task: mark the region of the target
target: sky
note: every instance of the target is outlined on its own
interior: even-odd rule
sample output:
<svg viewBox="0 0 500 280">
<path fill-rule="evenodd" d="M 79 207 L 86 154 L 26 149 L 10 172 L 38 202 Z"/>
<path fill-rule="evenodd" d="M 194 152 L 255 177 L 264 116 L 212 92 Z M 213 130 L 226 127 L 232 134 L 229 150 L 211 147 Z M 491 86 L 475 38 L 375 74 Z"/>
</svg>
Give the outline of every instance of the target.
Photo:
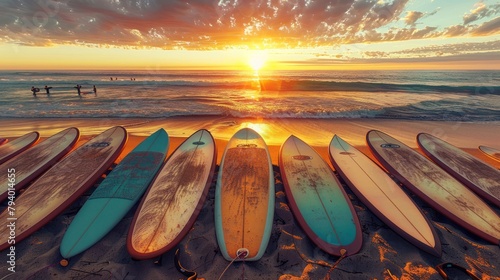
<svg viewBox="0 0 500 280">
<path fill-rule="evenodd" d="M 484 0 L 337 0 L 331 1 L 309 0 L 199 0 L 193 1 L 165 0 L 1 0 L 0 5 L 0 69 L 223 69 L 319 70 L 330 69 L 500 69 L 500 1 Z"/>
</svg>

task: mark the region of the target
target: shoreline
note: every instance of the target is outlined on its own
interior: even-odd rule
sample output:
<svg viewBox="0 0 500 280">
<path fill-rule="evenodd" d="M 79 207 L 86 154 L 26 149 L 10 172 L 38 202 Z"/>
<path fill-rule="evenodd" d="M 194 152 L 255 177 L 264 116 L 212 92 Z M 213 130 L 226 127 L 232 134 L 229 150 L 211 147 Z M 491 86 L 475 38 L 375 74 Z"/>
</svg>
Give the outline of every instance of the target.
<svg viewBox="0 0 500 280">
<path fill-rule="evenodd" d="M 271 149 L 277 147 L 277 152 L 271 152 L 272 162 L 277 165 L 277 154 L 282 143 L 292 134 L 300 138 L 319 151 L 323 155 L 328 152 L 328 146 L 335 133 L 366 154 L 371 156 L 365 140 L 366 133 L 372 129 L 379 130 L 391 135 L 412 148 L 418 150 L 416 139 L 418 133 L 425 132 L 438 137 L 470 153 L 491 165 L 500 168 L 499 162 L 486 156 L 478 149 L 479 144 L 500 149 L 498 142 L 500 138 L 500 121 L 483 122 L 479 123 L 463 122 L 398 120 L 386 119 L 300 119 L 296 118 L 284 119 L 217 117 L 182 116 L 178 117 L 152 119 L 148 118 L 141 119 L 133 118 L 101 119 L 71 118 L 67 119 L 53 118 L 41 119 L 23 118 L 1 119 L 0 137 L 12 139 L 32 131 L 38 131 L 43 139 L 71 126 L 77 127 L 80 131 L 81 135 L 79 143 L 84 139 L 98 134 L 110 127 L 120 125 L 126 128 L 129 136 L 147 137 L 159 128 L 164 128 L 171 138 L 186 138 L 196 131 L 203 128 L 211 132 L 217 144 L 219 156 L 218 164 L 226 143 L 236 131 L 244 127 L 249 127 L 259 132 Z M 170 145 L 169 154 L 181 141 L 179 140 Z M 328 156 L 324 156 L 325 161 L 329 162 Z"/>
<path fill-rule="evenodd" d="M 277 165 L 280 145 L 291 134 L 296 135 L 312 146 L 331 167 L 328 155 L 328 145 L 335 132 L 373 159 L 365 142 L 364 134 L 371 129 L 380 129 L 417 150 L 415 137 L 420 132 L 428 132 L 448 141 L 498 168 L 500 163 L 488 157 L 477 149 L 478 145 L 489 145 L 498 148 L 500 122 L 482 123 L 466 123 L 427 121 L 412 121 L 361 119 L 340 120 L 336 119 L 241 119 L 229 117 L 215 118 L 182 117 L 162 119 L 21 119 L 1 119 L 0 137 L 14 138 L 9 133 L 19 136 L 34 130 L 39 131 L 43 139 L 58 131 L 71 126 L 78 127 L 82 134 L 77 146 L 111 126 L 123 125 L 129 133 L 129 139 L 117 161 L 119 161 L 148 135 L 161 127 L 169 133 L 170 139 L 169 155 L 194 131 L 206 127 L 216 139 L 219 165 L 227 142 L 234 132 L 243 127 L 251 127 L 260 132 L 269 147 L 276 177 L 276 203 L 273 230 L 269 244 L 263 258 L 256 262 L 236 263 L 230 266 L 223 279 L 239 279 L 244 275 L 249 279 L 278 279 L 282 280 L 323 279 L 338 258 L 329 255 L 315 247 L 298 225 L 289 209 Z M 437 212 L 415 196 L 409 194 L 432 222 L 443 245 L 443 256 L 439 258 L 426 253 L 413 246 L 390 229 L 369 211 L 354 195 L 348 187 L 344 185 L 360 219 L 363 233 L 363 246 L 360 252 L 341 261 L 329 275 L 334 279 L 393 279 L 398 278 L 433 279 L 439 278 L 435 266 L 440 263 L 451 262 L 465 267 L 479 277 L 500 277 L 499 269 L 493 260 L 500 258 L 500 248 L 473 235 Z M 163 255 L 163 266 L 154 265 L 155 260 L 133 261 L 126 250 L 125 239 L 137 205 L 127 215 L 108 235 L 88 250 L 72 258 L 68 267 L 64 268 L 56 264 L 60 261 L 59 244 L 69 223 L 95 186 L 60 215 L 31 236 L 16 244 L 17 265 L 16 274 L 6 278 L 53 279 L 82 278 L 94 274 L 106 279 L 173 278 L 183 278 L 173 265 L 174 250 Z M 219 253 L 213 223 L 213 207 L 215 192 L 215 182 L 213 182 L 202 210 L 192 229 L 179 245 L 182 265 L 197 272 L 201 279 L 217 279 L 228 264 Z M 0 264 L 0 279 L 8 274 L 6 263 Z M 500 215 L 500 209 L 492 207 Z"/>
</svg>

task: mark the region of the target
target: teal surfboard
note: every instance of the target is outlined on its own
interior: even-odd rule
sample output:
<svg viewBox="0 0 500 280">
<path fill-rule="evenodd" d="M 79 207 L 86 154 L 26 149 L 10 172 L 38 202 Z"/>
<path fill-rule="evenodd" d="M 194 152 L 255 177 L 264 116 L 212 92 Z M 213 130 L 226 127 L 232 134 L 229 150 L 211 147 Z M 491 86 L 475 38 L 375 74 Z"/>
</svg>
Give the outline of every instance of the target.
<svg viewBox="0 0 500 280">
<path fill-rule="evenodd" d="M 360 224 L 355 210 L 347 194 L 329 166 L 319 154 L 305 142 L 292 135 L 282 144 L 279 156 L 279 166 L 290 208 L 300 226 L 317 246 L 329 254 L 339 256 L 356 254 L 362 248 L 362 234 Z"/>
<path fill-rule="evenodd" d="M 84 251 L 92 246 L 105 236 L 108 232 L 112 230 L 142 196 L 161 166 L 165 158 L 169 144 L 169 139 L 167 134 L 164 129 L 160 129 L 147 138 L 126 156 L 120 163 L 106 178 L 92 194 L 74 218 L 67 230 L 62 240 L 60 251 L 61 255 L 65 258 L 69 258 L 78 254 Z"/>
</svg>

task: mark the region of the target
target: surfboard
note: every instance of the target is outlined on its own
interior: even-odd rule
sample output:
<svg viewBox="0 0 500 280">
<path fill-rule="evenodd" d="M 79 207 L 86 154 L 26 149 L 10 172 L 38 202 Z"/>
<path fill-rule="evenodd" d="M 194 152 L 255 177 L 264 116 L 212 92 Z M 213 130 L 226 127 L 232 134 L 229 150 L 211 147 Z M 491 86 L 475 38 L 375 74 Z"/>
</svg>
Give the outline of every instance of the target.
<svg viewBox="0 0 500 280">
<path fill-rule="evenodd" d="M 494 244 L 500 244 L 500 217 L 483 201 L 473 192 L 449 174 L 421 154 L 407 146 L 403 143 L 380 131 L 372 130 L 367 133 L 367 142 L 371 150 L 379 162 L 402 183 L 409 189 L 436 210 L 472 233 Z"/>
<path fill-rule="evenodd" d="M 263 138 L 256 132 L 249 128 L 243 128 L 235 133 L 227 144 L 221 163 L 216 186 L 215 201 L 215 221 L 216 235 L 221 254 L 227 261 L 256 261 L 262 257 L 268 245 L 271 233 L 274 213 L 275 195 L 274 177 L 271 160 L 267 146 Z"/>
<path fill-rule="evenodd" d="M 168 135 L 164 129 L 160 129 L 144 140 L 127 155 L 106 177 L 99 185 L 82 207 L 70 224 L 63 237 L 60 248 L 61 255 L 65 258 L 70 258 L 86 250 L 96 243 L 115 227 L 128 212 L 140 199 L 163 163 L 168 149 L 169 143 Z"/>
<path fill-rule="evenodd" d="M 7 143 L 1 146 L 0 147 L 0 164 L 2 164 L 20 153 L 21 153 L 37 142 L 39 138 L 39 132 L 30 132 Z"/>
<path fill-rule="evenodd" d="M 8 139 L 6 138 L 0 138 L 0 145 L 6 144 L 8 141 Z"/>
<path fill-rule="evenodd" d="M 117 126 L 109 129 L 82 145 L 56 164 L 39 178 L 24 192 L 15 199 L 15 212 L 7 208 L 0 214 L 0 218 L 6 221 L 14 219 L 16 232 L 15 237 L 16 244 L 24 239 L 54 218 L 70 205 L 92 185 L 111 165 L 120 153 L 127 139 L 127 134 L 125 128 Z M 0 227 L 0 236 L 11 236 L 8 227 Z M 9 242 L 5 238 L 0 245 L 0 251 L 10 247 Z"/>
<path fill-rule="evenodd" d="M 490 157 L 498 161 L 500 161 L 500 150 L 485 146 L 479 146 L 478 148 L 484 153 Z"/>
<path fill-rule="evenodd" d="M 468 153 L 456 147 L 449 143 L 427 133 L 420 133 L 417 137 L 417 141 L 419 146 L 426 155 L 442 168 L 449 173 L 484 199 L 492 203 L 500 208 L 500 171 Z"/>
<path fill-rule="evenodd" d="M 418 207 L 396 182 L 391 179 L 387 173 L 368 157 L 345 141 L 341 137 L 334 135 L 329 146 L 329 152 L 331 163 L 343 179 L 360 200 L 380 219 L 398 234 L 417 247 L 427 252 L 436 256 L 441 256 L 441 243 L 434 228 L 431 223 Z"/>
<path fill-rule="evenodd" d="M 13 168 L 15 171 L 15 189 L 17 192 L 27 186 L 32 181 L 47 170 L 71 150 L 79 139 L 79 130 L 73 127 L 64 130 L 50 137 L 33 147 L 0 165 L 0 193 L 0 202 L 7 198 L 9 178 L 7 178 L 8 170 Z"/>
<path fill-rule="evenodd" d="M 323 159 L 314 149 L 300 139 L 292 135 L 282 144 L 279 155 L 279 165 L 285 191 L 290 208 L 298 223 L 311 240 L 320 248 L 327 253 L 338 256 L 356 254 L 362 248 L 362 232 L 356 212 L 348 196 L 328 164 Z"/>
<path fill-rule="evenodd" d="M 216 160 L 216 147 L 212 135 L 206 130 L 202 129 L 194 133 L 181 144 L 171 155 L 162 167 L 143 198 L 134 216 L 127 238 L 127 249 L 133 259 L 147 259 L 159 256 L 168 251 L 178 244 L 191 229 L 204 203 L 214 175 Z"/>
</svg>

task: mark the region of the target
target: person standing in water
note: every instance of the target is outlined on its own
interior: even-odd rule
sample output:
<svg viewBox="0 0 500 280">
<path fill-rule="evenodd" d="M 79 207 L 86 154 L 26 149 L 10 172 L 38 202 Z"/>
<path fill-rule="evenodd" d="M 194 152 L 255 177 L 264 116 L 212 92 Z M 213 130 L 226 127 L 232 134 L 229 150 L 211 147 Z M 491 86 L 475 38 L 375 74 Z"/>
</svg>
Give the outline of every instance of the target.
<svg viewBox="0 0 500 280">
<path fill-rule="evenodd" d="M 53 87 L 48 87 L 46 84 L 44 88 L 46 90 L 46 94 L 49 95 L 50 95 L 50 89 Z"/>
<path fill-rule="evenodd" d="M 37 97 L 36 96 L 37 88 L 36 89 L 33 85 L 31 89 L 31 90 L 33 94 L 33 96 Z"/>
<path fill-rule="evenodd" d="M 82 86 L 77 84 L 74 88 L 76 88 L 79 96 L 81 96 L 81 90 Z"/>
<path fill-rule="evenodd" d="M 93 85 L 93 91 L 95 96 L 97 96 L 97 90 L 95 85 Z"/>
</svg>

